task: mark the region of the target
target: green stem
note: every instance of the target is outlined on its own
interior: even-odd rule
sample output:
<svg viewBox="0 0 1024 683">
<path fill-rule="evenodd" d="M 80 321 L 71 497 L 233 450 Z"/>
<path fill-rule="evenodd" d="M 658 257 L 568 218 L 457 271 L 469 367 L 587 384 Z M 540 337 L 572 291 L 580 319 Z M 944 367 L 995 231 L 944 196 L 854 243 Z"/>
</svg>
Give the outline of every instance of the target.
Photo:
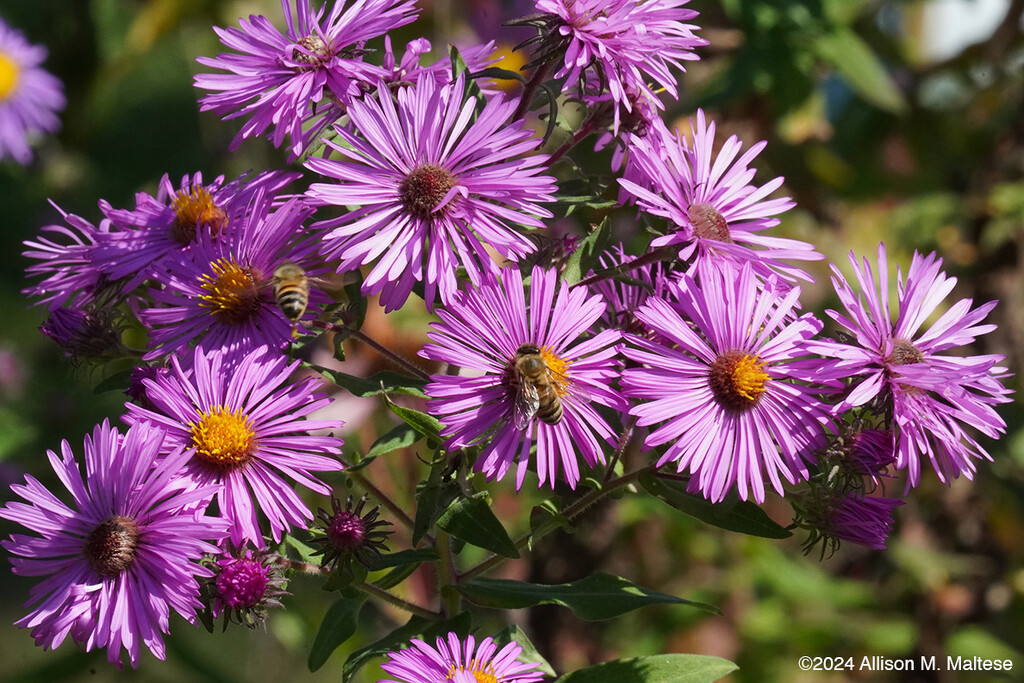
<svg viewBox="0 0 1024 683">
<path fill-rule="evenodd" d="M 654 467 L 648 466 L 626 474 L 610 481 L 602 489 L 594 489 L 572 503 L 562 511 L 562 515 L 570 520 L 580 515 L 588 508 L 616 490 L 632 483 L 639 477 L 641 473 Z M 498 566 L 509 558 L 499 555 L 495 555 L 473 567 L 457 577 L 458 582 L 469 580 Z M 540 539 L 556 527 L 552 526 L 537 533 L 531 532 L 521 537 L 515 542 L 515 546 L 518 551 L 524 550 L 531 541 Z"/>
<path fill-rule="evenodd" d="M 438 591 L 442 601 L 442 613 L 449 618 L 459 613 L 460 607 L 460 598 L 458 593 L 453 589 L 457 579 L 451 545 L 450 535 L 446 532 L 439 529 L 437 539 L 437 548 L 439 559 L 437 566 L 438 574 Z"/>
<path fill-rule="evenodd" d="M 556 150 L 550 156 L 548 160 L 548 166 L 551 166 L 589 135 L 600 128 L 600 124 L 593 116 L 587 118 L 578 130 Z"/>
<path fill-rule="evenodd" d="M 516 110 L 512 116 L 510 121 L 515 121 L 524 118 L 529 108 L 531 100 L 537 89 L 546 77 L 549 70 L 548 65 L 542 65 L 535 68 L 529 80 L 524 87 L 521 98 Z"/>
<path fill-rule="evenodd" d="M 386 494 L 377 487 L 359 471 L 344 473 L 351 477 L 359 485 L 373 495 L 401 524 L 410 529 L 414 528 L 414 521 L 405 513 L 403 509 Z"/>
<path fill-rule="evenodd" d="M 587 286 L 628 273 L 655 262 L 667 260 L 675 256 L 678 248 L 670 244 L 649 251 L 635 259 L 598 272 L 571 285 L 571 287 Z"/>
<path fill-rule="evenodd" d="M 624 452 L 632 437 L 634 429 L 638 419 L 637 415 L 630 415 L 627 419 L 624 427 L 622 436 L 611 459 L 608 464 L 604 480 L 605 485 L 612 476 L 616 465 Z"/>
<path fill-rule="evenodd" d="M 443 615 L 439 612 L 432 611 L 411 602 L 403 599 L 371 583 L 364 583 L 357 585 L 353 584 L 353 587 L 369 595 L 380 599 L 402 610 L 418 616 L 433 620 L 440 619 Z"/>
<path fill-rule="evenodd" d="M 348 335 L 372 347 L 382 355 L 388 358 L 407 371 L 419 378 L 429 381 L 431 375 L 368 336 L 360 330 L 346 326 L 317 320 L 312 320 L 311 326 Z"/>
</svg>

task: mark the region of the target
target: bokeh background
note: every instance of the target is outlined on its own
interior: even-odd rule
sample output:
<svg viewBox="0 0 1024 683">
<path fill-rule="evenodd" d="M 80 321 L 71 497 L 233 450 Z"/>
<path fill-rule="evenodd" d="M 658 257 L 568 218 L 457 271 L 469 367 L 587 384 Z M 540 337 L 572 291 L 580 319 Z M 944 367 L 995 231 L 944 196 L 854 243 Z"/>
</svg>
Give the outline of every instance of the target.
<svg viewBox="0 0 1024 683">
<path fill-rule="evenodd" d="M 1000 326 L 973 351 L 1005 354 L 1018 392 L 1024 353 L 1024 0 L 817 0 L 691 0 L 708 46 L 682 79 L 681 99 L 665 115 L 682 123 L 699 106 L 747 144 L 769 141 L 756 163 L 761 182 L 780 174 L 799 207 L 784 216 L 780 232 L 815 243 L 830 261 L 843 264 L 850 249 L 871 256 L 880 240 L 905 268 L 913 251 L 937 251 L 959 281 L 954 297 L 1001 301 L 991 319 Z M 955 655 L 1012 658 L 1017 680 L 1024 676 L 1024 442 L 1021 405 L 1003 406 L 1009 432 L 1000 442 L 986 442 L 994 462 L 980 464 L 975 481 L 960 480 L 947 487 L 928 475 L 901 509 L 886 552 L 847 546 L 823 561 L 802 555 L 799 535 L 782 542 L 740 536 L 703 525 L 654 500 L 630 496 L 590 511 L 572 536 L 556 533 L 502 575 L 544 582 L 571 581 L 597 570 L 617 573 L 639 584 L 720 606 L 722 617 L 679 607 L 650 607 L 607 623 L 587 623 L 556 606 L 511 615 L 560 673 L 614 657 L 679 652 L 721 655 L 741 665 L 731 681 L 992 680 L 992 674 L 800 673 L 796 662 L 801 655 L 898 658 Z M 102 419 L 117 420 L 124 398 L 118 391 L 95 392 L 103 373 L 69 363 L 57 346 L 37 332 L 43 314 L 26 306 L 21 242 L 60 217 L 47 200 L 98 223 L 97 200 L 131 208 L 135 191 L 155 192 L 157 179 L 203 171 L 204 177 L 286 166 L 284 154 L 259 140 L 228 152 L 237 124 L 198 112 L 195 57 L 224 52 L 212 29 L 256 12 L 284 26 L 277 0 L 0 0 L 0 16 L 51 51 L 46 67 L 64 81 L 68 102 L 59 134 L 40 143 L 31 167 L 0 162 L 0 286 L 0 501 L 9 498 L 6 485 L 28 472 L 52 482 L 44 454 L 66 437 L 79 451 L 83 435 Z M 102 652 L 79 653 L 70 642 L 46 654 L 11 622 L 21 617 L 31 582 L 13 576 L 0 557 L 0 681 L 112 680 L 337 681 L 346 653 L 391 630 L 400 616 L 364 609 L 359 634 L 314 674 L 305 667 L 310 643 L 331 598 L 311 576 L 294 579 L 286 611 L 273 613 L 266 632 L 235 628 L 212 635 L 174 618 L 165 664 L 145 654 L 139 671 L 116 672 Z M 421 0 L 422 20 L 395 33 L 395 45 L 424 34 L 439 48 L 494 38 L 509 45 L 528 35 L 500 29 L 501 21 L 532 11 L 529 3 Z M 369 332 L 411 357 L 424 339 L 423 314 L 417 311 L 386 317 L 370 308 Z M 408 487 L 427 472 L 412 448 L 376 462 L 369 474 L 411 507 Z M 388 423 L 375 404 L 348 400 L 337 403 L 349 425 L 348 448 L 366 448 Z M 534 493 L 512 496 L 509 486 L 492 485 L 497 510 L 513 535 L 525 529 Z M 815 284 L 805 287 L 804 307 L 819 311 L 834 305 L 825 264 L 818 264 Z M 428 600 L 433 579 L 426 570 L 409 579 L 408 596 Z M 354 346 L 348 362 L 370 373 L 383 361 Z M 608 156 L 580 150 L 585 168 L 608 169 Z M 787 503 L 772 499 L 765 508 L 781 524 L 790 521 Z M 490 616 L 496 630 L 509 615 Z M 902 481 L 887 484 L 898 496 Z M 341 496 L 348 481 L 336 478 Z M 378 680 L 370 666 L 364 680 Z"/>
</svg>

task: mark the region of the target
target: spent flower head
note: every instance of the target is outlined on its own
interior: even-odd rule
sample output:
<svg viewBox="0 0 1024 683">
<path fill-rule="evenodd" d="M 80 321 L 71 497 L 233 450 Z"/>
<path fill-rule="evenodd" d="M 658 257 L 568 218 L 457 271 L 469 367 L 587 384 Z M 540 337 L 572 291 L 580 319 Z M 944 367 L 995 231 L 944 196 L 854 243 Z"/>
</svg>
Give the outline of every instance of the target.
<svg viewBox="0 0 1024 683">
<path fill-rule="evenodd" d="M 275 147 L 282 147 L 288 137 L 291 154 L 297 158 L 317 138 L 324 128 L 342 115 L 350 101 L 387 74 L 385 70 L 361 59 L 365 42 L 415 20 L 415 0 L 354 0 L 350 3 L 340 1 L 315 9 L 311 0 L 281 1 L 286 27 L 283 34 L 267 17 L 254 15 L 239 21 L 239 28 L 214 29 L 221 41 L 237 52 L 221 54 L 214 58 L 198 57 L 198 63 L 225 72 L 195 75 L 195 87 L 212 92 L 200 100 L 201 110 L 215 112 L 227 119 L 247 117 L 232 145 L 236 148 L 243 139 L 268 135 Z"/>
<path fill-rule="evenodd" d="M 506 259 L 517 260 L 535 249 L 535 244 L 514 229 L 517 224 L 540 229 L 552 214 L 538 204 L 553 201 L 554 179 L 541 173 L 547 155 L 531 154 L 537 143 L 521 121 L 507 122 L 516 104 L 496 95 L 477 112 L 477 100 L 466 97 L 466 78 L 461 74 L 452 85 L 438 86 L 434 79 L 422 74 L 414 86 L 399 88 L 394 95 L 382 84 L 375 99 L 368 97 L 349 106 L 350 125 L 336 128 L 339 142 L 325 141 L 338 158 L 308 158 L 305 166 L 334 182 L 311 184 L 307 194 L 315 204 L 357 208 L 313 226 L 327 229 L 322 250 L 326 257 L 340 260 L 339 272 L 374 264 L 364 280 L 363 294 L 378 294 L 386 311 L 400 309 L 417 283 L 423 282 L 425 302 L 432 308 L 438 291 L 443 302 L 451 302 L 461 286 L 455 274 L 460 265 L 475 284 L 491 260 L 488 246 Z"/>
<path fill-rule="evenodd" d="M 62 441 L 60 456 L 48 450 L 49 462 L 73 501 L 65 504 L 32 476 L 10 489 L 25 502 L 9 501 L 0 511 L 0 516 L 24 526 L 36 535 L 15 534 L 1 544 L 11 556 L 14 574 L 42 577 L 31 591 L 31 612 L 15 624 L 29 629 L 37 644 L 49 649 L 58 647 L 68 635 L 88 651 L 106 646 L 110 662 L 121 665 L 124 650 L 133 668 L 138 665 L 142 644 L 161 660 L 166 656 L 162 634 L 168 633 L 170 609 L 193 623 L 199 604 L 197 576 L 209 576 L 209 572 L 197 563 L 204 554 L 218 551 L 209 541 L 222 539 L 228 526 L 224 520 L 202 514 L 214 493 L 212 486 L 190 486 L 178 476 L 189 454 L 179 447 L 159 458 L 167 443 L 161 429 L 146 424 L 134 425 L 123 435 L 105 421 L 84 438 L 85 477 L 68 441 Z"/>
<path fill-rule="evenodd" d="M 680 245 L 680 257 L 729 262 L 737 267 L 746 262 L 752 263 L 758 275 L 765 279 L 775 273 L 788 280 L 795 278 L 812 280 L 805 272 L 783 262 L 788 259 L 817 260 L 823 258 L 810 244 L 796 240 L 766 235 L 764 231 L 780 224 L 777 216 L 796 205 L 788 197 L 768 198 L 784 181 L 778 177 L 759 187 L 752 184 L 756 171 L 748 166 L 766 145 L 763 140 L 739 156 L 743 145 L 735 135 L 729 137 L 715 156 L 714 150 L 715 122 L 707 122 L 703 110 L 698 110 L 696 118 L 691 120 L 692 144 L 678 132 L 672 133 L 660 122 L 644 137 L 632 136 L 630 140 L 629 173 L 618 181 L 635 198 L 639 209 L 668 220 L 670 232 L 653 240 L 650 246 Z"/>
<path fill-rule="evenodd" d="M 890 418 L 895 438 L 896 468 L 908 472 L 908 488 L 918 485 L 922 461 L 929 461 L 941 481 L 947 482 L 962 475 L 972 479 L 976 459 L 992 457 L 967 429 L 972 428 L 993 439 L 1006 430 L 1006 424 L 993 407 L 1010 399 L 1010 392 L 1000 381 L 1007 376 L 1000 355 L 954 355 L 947 353 L 973 342 L 996 327 L 982 322 L 997 302 L 992 301 L 973 308 L 973 300 L 961 298 L 926 326 L 958 282 L 941 271 L 942 260 L 933 253 L 926 256 L 915 253 L 905 279 L 898 271 L 896 283 L 896 311 L 890 309 L 888 257 L 883 243 L 877 251 L 877 277 L 867 259 L 859 263 L 853 253 L 849 254 L 855 278 L 851 284 L 834 265 L 832 282 L 845 312 L 826 311 L 843 328 L 854 336 L 855 344 L 824 340 L 815 344 L 815 350 L 834 359 L 835 370 L 856 380 L 836 408 L 837 412 L 863 406 L 865 410 Z"/>
</svg>

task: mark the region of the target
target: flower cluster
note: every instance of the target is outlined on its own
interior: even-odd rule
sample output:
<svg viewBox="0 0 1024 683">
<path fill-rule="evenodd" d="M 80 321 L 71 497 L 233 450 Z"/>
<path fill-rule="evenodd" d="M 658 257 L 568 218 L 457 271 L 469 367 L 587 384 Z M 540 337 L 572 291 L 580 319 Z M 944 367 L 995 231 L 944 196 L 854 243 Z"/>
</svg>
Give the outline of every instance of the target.
<svg viewBox="0 0 1024 683">
<path fill-rule="evenodd" d="M 257 15 L 215 33 L 230 52 L 197 61 L 218 73 L 197 74 L 201 110 L 244 122 L 232 145 L 267 136 L 299 170 L 250 172 L 229 180 L 196 172 L 136 195 L 133 209 L 98 200 L 99 223 L 66 212 L 25 245 L 32 282 L 23 292 L 49 316 L 41 329 L 78 362 L 129 361 L 133 366 L 121 433 L 104 421 L 85 441 L 85 476 L 67 442 L 49 461 L 74 502 L 64 503 L 29 476 L 0 514 L 34 532 L 4 541 L 17 573 L 42 577 L 22 625 L 47 649 L 70 637 L 87 649 L 106 647 L 111 661 L 138 664 L 142 644 L 162 659 L 170 609 L 190 620 L 217 617 L 254 626 L 283 597 L 286 535 L 312 531 L 302 564 L 340 580 L 362 581 L 367 570 L 397 567 L 385 582 L 409 576 L 401 562 L 455 561 L 430 532 L 454 498 L 484 499 L 474 485 L 514 476 L 514 486 L 591 488 L 597 498 L 648 475 L 676 481 L 711 504 L 785 496 L 812 540 L 884 548 L 901 500 L 875 494 L 886 478 L 905 475 L 907 492 L 920 483 L 925 462 L 943 482 L 974 474 L 977 460 L 989 458 L 976 433 L 995 439 L 1007 428 L 995 407 L 1009 400 L 1002 357 L 961 351 L 995 326 L 983 322 L 995 304 L 943 303 L 956 284 L 935 254 L 913 256 L 907 276 L 896 276 L 896 311 L 890 311 L 888 252 L 880 244 L 875 268 L 851 254 L 853 281 L 833 267 L 832 284 L 844 311 L 827 311 L 842 333 L 827 338 L 824 321 L 800 308 L 802 262 L 823 259 L 811 244 L 771 234 L 794 204 L 778 176 L 760 185 L 753 163 L 768 142 L 745 146 L 736 135 L 716 141 L 716 121 L 696 110 L 687 131 L 671 130 L 660 119 L 659 89 L 677 98 L 676 74 L 703 44 L 686 0 L 536 0 L 536 13 L 516 23 L 537 28 L 521 92 L 492 86 L 494 42 L 456 49 L 431 62 L 426 38 L 411 39 L 400 57 L 391 44 L 417 14 L 413 0 L 282 1 L 283 23 Z M 415 546 L 385 558 L 389 522 L 334 493 L 330 476 L 343 470 L 341 428 L 322 376 L 365 396 L 382 394 L 404 424 L 370 451 L 422 439 L 435 457 L 430 477 L 408 522 Z M 395 683 L 437 681 L 536 683 L 542 665 L 519 662 L 523 647 L 449 634 L 432 645 L 417 638 L 382 666 Z M 36 67 L 41 58 L 0 22 L 0 154 L 26 159 L 22 129 L 53 130 L 60 90 Z M 616 235 L 613 220 L 564 237 L 553 219 L 562 208 L 608 210 L 607 184 L 584 201 L 558 185 L 572 171 L 564 155 L 592 133 L 599 150 L 615 142 L 611 160 L 618 206 L 655 234 L 639 252 L 637 235 Z M 434 364 L 428 374 L 361 331 L 359 294 L 391 313 L 418 297 L 435 318 L 419 356 Z M 315 365 L 321 329 L 352 336 L 379 349 L 417 378 L 388 372 L 369 381 Z M 584 114 L 553 152 L 531 114 L 545 77 L 558 79 Z M 369 480 L 370 456 L 349 470 L 354 480 Z M 566 121 L 552 97 L 547 121 L 553 129 Z M 370 593 L 440 618 L 376 587 Z M 391 389 L 421 403 L 414 409 L 391 401 Z M 446 516 L 445 534 L 473 536 Z M 330 497 L 331 510 L 310 511 L 315 496 Z"/>
</svg>

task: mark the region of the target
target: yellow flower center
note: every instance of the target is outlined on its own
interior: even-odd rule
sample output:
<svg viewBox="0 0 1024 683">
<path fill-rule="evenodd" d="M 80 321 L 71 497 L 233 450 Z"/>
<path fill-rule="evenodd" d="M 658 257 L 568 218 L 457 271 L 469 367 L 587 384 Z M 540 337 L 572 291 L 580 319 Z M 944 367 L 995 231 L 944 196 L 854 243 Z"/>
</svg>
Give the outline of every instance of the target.
<svg viewBox="0 0 1024 683">
<path fill-rule="evenodd" d="M 471 660 L 469 668 L 464 668 L 460 666 L 454 665 L 445 680 L 453 680 L 456 673 L 467 672 L 472 673 L 477 683 L 502 683 L 494 672 L 493 663 L 489 662 L 484 665 L 475 660 Z"/>
<path fill-rule="evenodd" d="M 172 237 L 182 245 L 188 245 L 196 239 L 196 230 L 198 226 L 206 226 L 214 237 L 220 234 L 227 225 L 228 217 L 225 211 L 216 205 L 209 190 L 204 187 L 196 187 L 190 192 L 180 191 L 173 200 L 173 206 L 176 216 L 175 221 L 171 228 Z"/>
<path fill-rule="evenodd" d="M 9 98 L 15 91 L 18 84 L 20 72 L 20 65 L 6 53 L 0 52 L 0 102 Z"/>
<path fill-rule="evenodd" d="M 751 409 L 766 389 L 765 383 L 771 378 L 764 370 L 765 364 L 759 361 L 758 357 L 735 351 L 730 351 L 718 357 L 710 366 L 709 383 L 713 393 L 720 403 L 727 408 L 739 412 Z"/>
<path fill-rule="evenodd" d="M 199 421 L 189 425 L 192 437 L 192 444 L 196 449 L 195 454 L 203 463 L 216 470 L 231 470 L 243 467 L 249 460 L 255 451 L 257 440 L 252 424 L 247 416 L 239 408 L 233 412 L 222 406 L 215 406 L 207 412 L 201 413 Z"/>
<path fill-rule="evenodd" d="M 569 374 L 568 370 L 570 363 L 556 355 L 549 348 L 541 347 L 540 354 L 544 362 L 555 378 L 568 378 Z M 556 392 L 561 397 L 565 395 L 567 388 L 563 382 L 554 382 Z"/>
<path fill-rule="evenodd" d="M 211 313 L 223 324 L 236 325 L 249 321 L 258 311 L 261 305 L 260 291 L 257 282 L 261 278 L 250 269 L 239 266 L 233 259 L 219 259 L 209 264 L 212 272 L 202 275 L 200 279 L 201 286 L 208 294 L 200 295 L 200 306 L 211 309 Z"/>
</svg>

